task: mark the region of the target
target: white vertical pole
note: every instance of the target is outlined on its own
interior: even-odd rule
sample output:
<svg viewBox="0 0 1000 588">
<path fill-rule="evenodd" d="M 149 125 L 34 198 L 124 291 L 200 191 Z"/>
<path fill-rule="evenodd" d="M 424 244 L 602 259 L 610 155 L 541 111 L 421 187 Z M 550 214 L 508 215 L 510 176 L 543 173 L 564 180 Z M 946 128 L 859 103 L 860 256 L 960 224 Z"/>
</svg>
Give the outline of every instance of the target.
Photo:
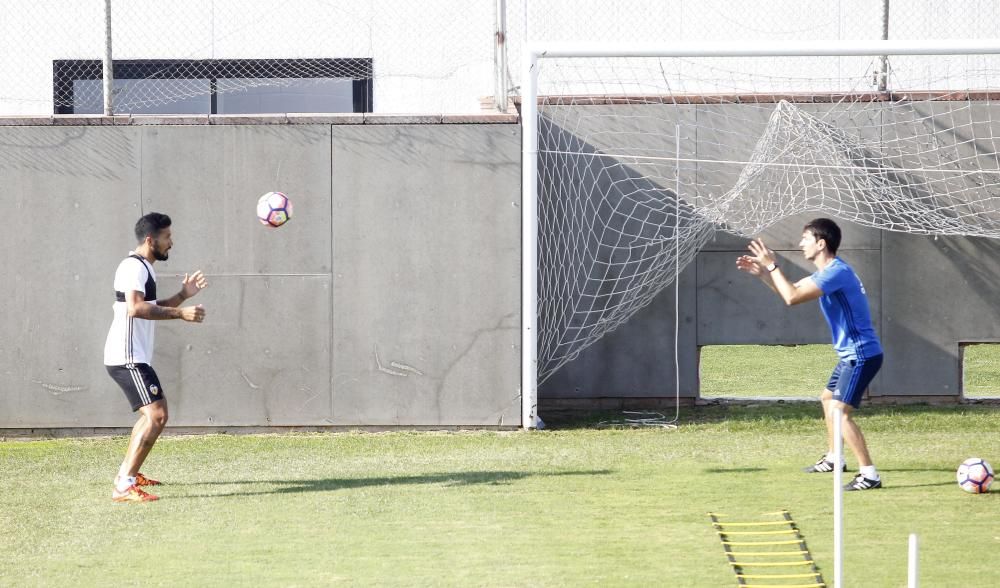
<svg viewBox="0 0 1000 588">
<path fill-rule="evenodd" d="M 681 126 L 678 122 L 675 126 L 675 212 L 674 239 L 675 244 L 674 255 L 675 272 L 674 277 L 674 295 L 675 299 L 674 318 L 674 361 L 675 383 L 675 410 L 674 421 L 679 421 L 680 376 L 679 353 L 679 301 L 680 293 L 679 289 L 680 231 L 680 200 L 681 196 L 680 161 L 680 142 Z"/>
<path fill-rule="evenodd" d="M 833 430 L 835 459 L 834 468 L 834 486 L 833 490 L 834 498 L 834 588 L 843 588 L 842 577 L 843 565 L 843 478 L 842 473 L 843 465 L 842 410 L 836 406 L 833 410 Z"/>
<path fill-rule="evenodd" d="M 537 345 L 538 300 L 537 295 L 538 267 L 538 205 L 537 182 L 538 133 L 537 122 L 537 98 L 538 64 L 537 55 L 531 48 L 525 47 L 521 99 L 522 139 L 522 305 L 521 370 L 522 426 L 526 429 L 535 428 L 537 423 L 537 378 L 538 374 Z"/>
<path fill-rule="evenodd" d="M 104 116 L 110 116 L 113 114 L 113 65 L 112 42 L 112 27 L 111 4 L 112 0 L 105 0 L 105 22 L 106 44 L 103 59 L 103 84 Z"/>
<path fill-rule="evenodd" d="M 883 92 L 887 91 L 888 59 L 888 55 L 881 55 L 880 58 L 878 76 L 878 91 Z M 882 40 L 888 40 L 889 36 L 889 18 L 890 14 L 889 7 L 889 0 L 883 0 L 882 15 Z"/>
<path fill-rule="evenodd" d="M 494 104 L 497 111 L 506 112 L 508 107 L 507 64 L 506 34 L 507 30 L 506 13 L 506 0 L 496 0 L 495 53 L 495 77 Z"/>
<path fill-rule="evenodd" d="M 909 535 L 908 554 L 908 588 L 918 588 L 918 540 L 917 535 L 912 533 Z"/>
</svg>

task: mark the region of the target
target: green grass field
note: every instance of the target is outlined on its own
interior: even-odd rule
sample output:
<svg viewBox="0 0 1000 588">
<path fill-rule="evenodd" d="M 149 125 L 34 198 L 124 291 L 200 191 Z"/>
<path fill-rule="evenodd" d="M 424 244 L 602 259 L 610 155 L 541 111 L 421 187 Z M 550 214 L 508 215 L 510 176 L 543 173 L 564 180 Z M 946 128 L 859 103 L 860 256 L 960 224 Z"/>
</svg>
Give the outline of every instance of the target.
<svg viewBox="0 0 1000 588">
<path fill-rule="evenodd" d="M 832 581 L 832 476 L 799 473 L 822 452 L 824 440 L 816 404 L 780 404 L 683 409 L 678 429 L 607 430 L 588 425 L 609 415 L 596 415 L 584 423 L 554 423 L 541 432 L 374 433 L 164 437 L 151 455 L 146 472 L 167 482 L 157 504 L 117 505 L 109 500 L 112 479 L 124 450 L 124 438 L 2 442 L 0 450 L 0 586 L 220 586 L 412 585 L 429 586 L 573 586 L 586 585 L 729 586 L 737 584 L 706 514 L 709 510 L 748 519 L 785 507 L 793 514 L 828 582 Z M 1000 491 L 974 497 L 959 490 L 953 474 L 961 460 L 975 453 L 1000 464 L 1000 410 L 986 406 L 936 408 L 914 406 L 863 409 L 860 419 L 886 483 L 885 489 L 845 495 L 845 585 L 905 586 L 908 534 L 919 534 L 921 579 L 924 586 L 988 585 L 995 572 L 1000 536 L 996 523 Z"/>
<path fill-rule="evenodd" d="M 818 398 L 837 360 L 834 352 L 829 345 L 770 346 L 751 345 L 707 346 L 701 349 L 701 393 L 703 397 L 765 397 L 780 398 L 797 397 Z M 1000 344 L 967 345 L 964 358 L 964 395 L 968 398 L 1000 397 Z"/>
</svg>

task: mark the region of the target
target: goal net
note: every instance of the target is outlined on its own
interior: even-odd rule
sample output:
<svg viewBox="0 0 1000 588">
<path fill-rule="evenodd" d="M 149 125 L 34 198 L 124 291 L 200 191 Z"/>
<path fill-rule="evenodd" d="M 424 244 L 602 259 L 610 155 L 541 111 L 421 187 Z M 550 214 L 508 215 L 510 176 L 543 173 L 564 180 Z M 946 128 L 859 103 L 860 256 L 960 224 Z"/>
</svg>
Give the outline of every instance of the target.
<svg viewBox="0 0 1000 588">
<path fill-rule="evenodd" d="M 698 48 L 682 48 L 689 56 L 658 56 L 647 50 L 619 50 L 620 57 L 582 57 L 565 47 L 554 51 L 537 48 L 528 61 L 538 81 L 534 99 L 529 85 L 524 100 L 525 132 L 536 129 L 537 251 L 537 379 L 539 383 L 607 333 L 620 326 L 670 284 L 718 230 L 750 238 L 789 216 L 808 212 L 881 229 L 918 234 L 1000 237 L 1000 121 L 1000 58 L 987 43 L 972 49 L 943 42 L 920 47 L 902 42 L 872 42 L 872 49 L 807 46 L 800 51 L 785 44 L 778 55 L 734 46 L 730 56 L 694 56 Z"/>
</svg>

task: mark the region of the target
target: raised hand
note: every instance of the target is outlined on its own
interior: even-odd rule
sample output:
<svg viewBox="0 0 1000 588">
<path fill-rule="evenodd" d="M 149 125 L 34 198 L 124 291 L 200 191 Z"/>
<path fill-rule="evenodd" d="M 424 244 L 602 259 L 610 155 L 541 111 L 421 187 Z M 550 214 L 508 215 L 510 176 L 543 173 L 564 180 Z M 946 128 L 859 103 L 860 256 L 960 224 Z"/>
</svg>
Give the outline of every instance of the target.
<svg viewBox="0 0 1000 588">
<path fill-rule="evenodd" d="M 190 275 L 185 274 L 182 284 L 182 292 L 185 299 L 192 297 L 207 286 L 207 282 L 201 270 L 199 270 Z"/>
<path fill-rule="evenodd" d="M 747 255 L 739 256 L 736 263 L 738 269 L 758 278 L 764 271 L 762 266 L 752 257 Z"/>
<path fill-rule="evenodd" d="M 775 262 L 776 259 L 773 251 L 767 248 L 761 239 L 758 238 L 751 241 L 748 246 L 753 258 L 761 268 L 763 268 Z"/>
</svg>

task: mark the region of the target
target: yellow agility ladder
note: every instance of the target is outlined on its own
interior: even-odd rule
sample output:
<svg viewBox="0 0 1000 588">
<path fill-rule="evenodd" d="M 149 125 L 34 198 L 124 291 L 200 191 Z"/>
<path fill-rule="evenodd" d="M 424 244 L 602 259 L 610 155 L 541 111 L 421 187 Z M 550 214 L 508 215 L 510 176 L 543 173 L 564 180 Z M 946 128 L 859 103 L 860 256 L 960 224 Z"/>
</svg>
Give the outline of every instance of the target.
<svg viewBox="0 0 1000 588">
<path fill-rule="evenodd" d="M 727 515 L 708 513 L 737 579 L 737 586 L 752 588 L 768 587 L 799 588 L 824 588 L 826 585 L 807 547 L 804 539 L 788 510 L 762 514 L 770 520 L 751 522 L 729 522 Z"/>
</svg>

